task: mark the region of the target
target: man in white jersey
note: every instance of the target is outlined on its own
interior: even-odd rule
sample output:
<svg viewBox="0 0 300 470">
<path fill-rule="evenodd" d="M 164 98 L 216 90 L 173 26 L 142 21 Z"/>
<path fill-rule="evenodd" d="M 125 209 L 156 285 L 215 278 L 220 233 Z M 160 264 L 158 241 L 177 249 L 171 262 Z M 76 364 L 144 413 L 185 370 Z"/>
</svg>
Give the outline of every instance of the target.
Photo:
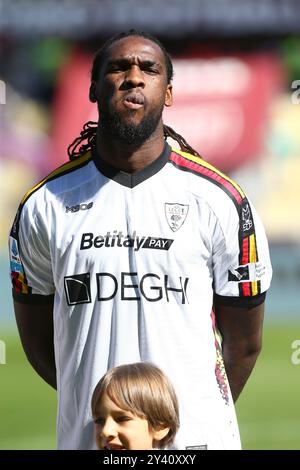
<svg viewBox="0 0 300 470">
<path fill-rule="evenodd" d="M 90 406 L 92 392 L 100 377 L 109 369 L 121 364 L 147 361 L 155 363 L 169 376 L 175 387 L 180 406 L 181 425 L 175 444 L 176 449 L 240 449 L 240 442 L 234 405 L 250 374 L 260 351 L 265 293 L 270 284 L 271 269 L 265 232 L 254 209 L 238 185 L 199 157 L 183 138 L 161 122 L 163 108 L 172 104 L 172 63 L 165 49 L 156 39 L 145 33 L 132 30 L 110 39 L 94 57 L 89 100 L 98 104 L 99 122 L 86 124 L 82 133 L 69 148 L 70 161 L 52 173 L 27 193 L 21 203 L 9 237 L 15 311 L 22 344 L 29 360 L 39 375 L 58 391 L 58 449 L 93 449 L 93 425 Z M 166 136 L 177 139 L 182 150 L 171 149 L 165 140 Z"/>
</svg>

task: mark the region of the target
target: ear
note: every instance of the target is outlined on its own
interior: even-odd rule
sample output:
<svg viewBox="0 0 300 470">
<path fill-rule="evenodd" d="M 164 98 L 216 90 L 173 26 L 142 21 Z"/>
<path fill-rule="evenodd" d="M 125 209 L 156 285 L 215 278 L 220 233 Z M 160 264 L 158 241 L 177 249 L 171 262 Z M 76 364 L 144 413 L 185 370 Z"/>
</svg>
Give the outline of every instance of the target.
<svg viewBox="0 0 300 470">
<path fill-rule="evenodd" d="M 169 84 L 167 86 L 165 98 L 165 106 L 170 107 L 173 103 L 173 99 L 172 86 L 173 85 Z"/>
<path fill-rule="evenodd" d="M 153 440 L 157 442 L 161 441 L 165 436 L 169 433 L 170 429 L 169 427 L 165 427 L 164 425 L 161 425 L 153 431 Z"/>
<path fill-rule="evenodd" d="M 94 81 L 92 81 L 90 86 L 89 93 L 89 100 L 93 103 L 97 102 L 96 89 L 96 85 Z"/>
</svg>

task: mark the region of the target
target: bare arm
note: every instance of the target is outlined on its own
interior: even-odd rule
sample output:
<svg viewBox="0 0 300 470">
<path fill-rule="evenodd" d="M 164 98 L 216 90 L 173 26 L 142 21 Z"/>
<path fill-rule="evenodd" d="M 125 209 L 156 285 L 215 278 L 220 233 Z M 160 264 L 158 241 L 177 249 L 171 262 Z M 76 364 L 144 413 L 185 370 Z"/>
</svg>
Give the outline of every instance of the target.
<svg viewBox="0 0 300 470">
<path fill-rule="evenodd" d="M 222 347 L 225 366 L 234 402 L 237 400 L 251 373 L 262 346 L 262 334 L 264 310 L 264 304 L 249 308 L 243 308 L 220 305 L 215 306 L 216 323 L 222 336 Z"/>
<path fill-rule="evenodd" d="M 56 370 L 54 352 L 54 340 L 53 317 L 53 302 L 49 304 L 25 304 L 14 301 L 14 307 L 17 324 L 23 348 L 28 360 L 38 374 L 50 385 L 56 389 Z"/>
</svg>

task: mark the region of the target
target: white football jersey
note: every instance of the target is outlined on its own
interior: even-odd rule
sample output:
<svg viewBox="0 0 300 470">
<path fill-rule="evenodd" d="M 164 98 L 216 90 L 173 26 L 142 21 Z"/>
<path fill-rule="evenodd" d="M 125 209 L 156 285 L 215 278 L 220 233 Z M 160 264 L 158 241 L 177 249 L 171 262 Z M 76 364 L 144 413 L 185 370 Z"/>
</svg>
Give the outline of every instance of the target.
<svg viewBox="0 0 300 470">
<path fill-rule="evenodd" d="M 142 361 L 154 362 L 169 376 L 176 390 L 180 406 L 180 427 L 174 449 L 239 449 L 240 441 L 234 407 L 226 375 L 212 308 L 214 302 L 246 307 L 264 300 L 264 293 L 270 285 L 271 268 L 265 232 L 255 210 L 238 185 L 202 159 L 177 150 L 172 150 L 167 143 L 161 156 L 144 169 L 133 174 L 120 171 L 100 160 L 95 151 L 67 163 L 56 170 L 26 194 L 20 205 L 10 236 L 10 253 L 14 298 L 21 302 L 54 301 L 54 337 L 58 392 L 57 432 L 59 449 L 94 449 L 91 397 L 95 385 L 107 370 L 117 365 Z"/>
</svg>

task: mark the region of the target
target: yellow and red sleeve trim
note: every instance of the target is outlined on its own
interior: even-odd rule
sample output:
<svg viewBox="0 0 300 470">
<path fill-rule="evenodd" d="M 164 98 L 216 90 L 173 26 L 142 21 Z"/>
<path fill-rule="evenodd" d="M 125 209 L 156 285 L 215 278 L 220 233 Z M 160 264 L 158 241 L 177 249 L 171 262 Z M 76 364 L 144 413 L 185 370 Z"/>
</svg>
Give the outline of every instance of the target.
<svg viewBox="0 0 300 470">
<path fill-rule="evenodd" d="M 239 254 L 239 264 L 244 265 L 251 263 L 256 263 L 258 259 L 254 224 L 251 209 L 248 201 L 242 189 L 235 182 L 201 158 L 182 151 L 172 149 L 172 152 L 169 158 L 170 162 L 176 167 L 184 171 L 188 171 L 204 178 L 221 188 L 232 200 L 237 210 L 240 219 L 239 240 L 240 253 Z M 240 296 L 255 296 L 261 292 L 260 280 L 255 282 L 239 282 L 239 292 Z M 243 210 L 247 212 L 247 221 L 243 220 Z M 248 221 L 248 226 L 244 227 Z"/>
</svg>

